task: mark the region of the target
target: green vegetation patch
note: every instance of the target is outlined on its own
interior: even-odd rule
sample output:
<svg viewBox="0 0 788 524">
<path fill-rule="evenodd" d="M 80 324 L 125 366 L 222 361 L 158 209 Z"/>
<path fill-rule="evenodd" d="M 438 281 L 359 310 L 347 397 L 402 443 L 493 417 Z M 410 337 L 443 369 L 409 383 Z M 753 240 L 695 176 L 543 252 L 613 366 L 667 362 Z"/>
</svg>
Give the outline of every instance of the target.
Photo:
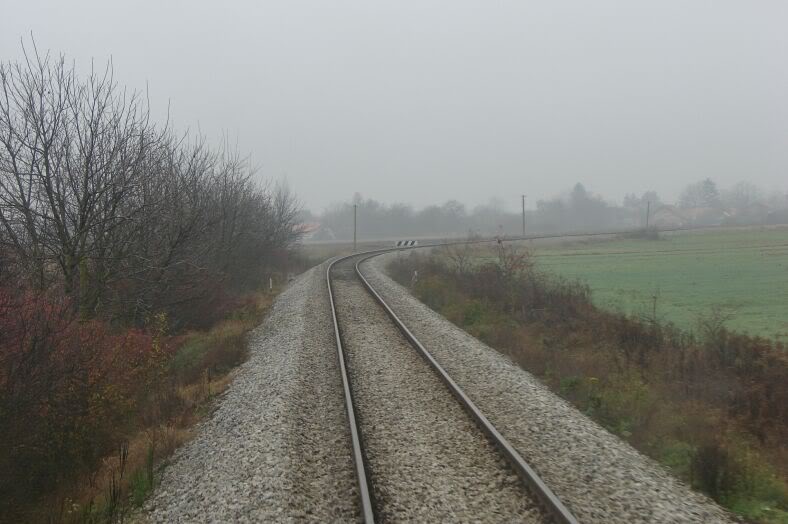
<svg viewBox="0 0 788 524">
<path fill-rule="evenodd" d="M 649 316 L 656 300 L 657 317 L 685 328 L 693 328 L 698 318 L 709 314 L 714 307 L 720 309 L 728 319 L 726 326 L 738 332 L 788 341 L 788 227 L 771 229 L 712 231 L 663 235 L 661 240 L 624 239 L 534 248 L 537 267 L 573 279 L 577 278 L 589 284 L 595 304 L 607 309 L 638 315 Z"/>
</svg>

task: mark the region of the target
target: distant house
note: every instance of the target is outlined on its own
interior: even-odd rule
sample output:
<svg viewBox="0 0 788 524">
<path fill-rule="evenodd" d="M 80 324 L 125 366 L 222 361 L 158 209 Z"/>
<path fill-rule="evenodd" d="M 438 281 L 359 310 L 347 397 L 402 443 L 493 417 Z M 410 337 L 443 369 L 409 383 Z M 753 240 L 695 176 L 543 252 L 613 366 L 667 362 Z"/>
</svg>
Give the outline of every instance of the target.
<svg viewBox="0 0 788 524">
<path fill-rule="evenodd" d="M 321 224 L 317 222 L 305 222 L 296 225 L 294 229 L 303 236 L 302 238 L 312 234 L 321 228 Z"/>
<path fill-rule="evenodd" d="M 681 209 L 681 213 L 688 222 L 684 225 L 689 227 L 700 226 L 708 226 L 721 225 L 726 219 L 726 211 L 721 209 L 709 207 L 695 207 L 689 208 Z"/>
<path fill-rule="evenodd" d="M 722 209 L 707 207 L 679 208 L 675 206 L 665 205 L 657 209 L 652 216 L 650 224 L 659 228 L 676 228 L 706 226 L 720 225 L 724 223 L 728 217 L 729 213 Z"/>
<path fill-rule="evenodd" d="M 302 223 L 297 225 L 296 229 L 301 235 L 301 241 L 325 241 L 336 240 L 336 236 L 332 230 L 320 223 L 314 222 L 310 223 Z"/>
<path fill-rule="evenodd" d="M 654 212 L 650 220 L 650 225 L 659 228 L 678 228 L 688 226 L 688 219 L 675 206 L 669 205 L 663 205 Z"/>
<path fill-rule="evenodd" d="M 721 208 L 705 207 L 681 208 L 669 205 L 662 206 L 653 213 L 649 223 L 655 227 L 664 229 L 724 225 L 752 225 L 788 223 L 788 209 L 781 213 L 762 203 L 754 203 L 745 207 L 725 209 Z"/>
</svg>

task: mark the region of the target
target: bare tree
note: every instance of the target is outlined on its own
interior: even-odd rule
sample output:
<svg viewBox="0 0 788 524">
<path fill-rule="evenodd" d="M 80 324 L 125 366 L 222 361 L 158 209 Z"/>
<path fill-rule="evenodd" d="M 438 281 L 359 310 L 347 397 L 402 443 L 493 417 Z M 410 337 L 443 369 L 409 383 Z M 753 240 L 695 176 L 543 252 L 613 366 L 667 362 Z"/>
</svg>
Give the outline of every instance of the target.
<svg viewBox="0 0 788 524">
<path fill-rule="evenodd" d="M 705 207 L 716 207 L 720 205 L 720 194 L 715 182 L 709 178 L 704 179 L 704 180 L 688 185 L 681 194 L 680 200 L 680 204 L 682 208 Z"/>
<path fill-rule="evenodd" d="M 472 263 L 472 249 L 470 243 L 465 243 L 461 244 L 448 244 L 444 247 L 445 255 L 450 261 L 455 272 L 459 275 L 465 275 L 470 270 Z"/>
<path fill-rule="evenodd" d="M 91 317 L 102 308 L 139 319 L 155 311 L 209 295 L 212 282 L 249 282 L 273 251 L 297 241 L 295 222 L 300 206 L 287 187 L 258 184 L 248 160 L 226 147 L 211 151 L 203 137 L 176 136 L 166 125 L 160 129 L 150 123 L 147 100 L 138 92 L 128 92 L 116 84 L 111 63 L 99 71 L 94 67 L 84 79 L 61 57 L 41 56 L 34 44 L 31 53 L 25 49 L 22 63 L 0 63 L 0 249 L 12 255 L 31 285 L 41 288 L 58 283 L 84 317 Z"/>
<path fill-rule="evenodd" d="M 497 247 L 498 265 L 505 279 L 516 278 L 532 271 L 533 267 L 533 260 L 530 251 L 524 247 L 519 247 L 513 244 L 500 243 Z"/>
<path fill-rule="evenodd" d="M 41 56 L 34 47 L 32 53 L 25 52 L 24 63 L 0 66 L 0 141 L 3 151 L 0 161 L 0 219 L 8 241 L 33 271 L 37 285 L 44 285 L 52 279 L 52 264 L 59 269 L 65 291 L 83 305 L 89 297 L 87 291 L 88 265 L 103 255 L 105 241 L 110 233 L 131 218 L 122 205 L 136 189 L 144 173 L 140 165 L 146 148 L 158 140 L 149 122 L 147 105 L 137 93 L 127 93 L 117 87 L 110 63 L 101 73 L 93 68 L 87 78 L 80 81 L 73 67 L 68 67 L 63 57 L 52 59 L 49 55 Z"/>
</svg>

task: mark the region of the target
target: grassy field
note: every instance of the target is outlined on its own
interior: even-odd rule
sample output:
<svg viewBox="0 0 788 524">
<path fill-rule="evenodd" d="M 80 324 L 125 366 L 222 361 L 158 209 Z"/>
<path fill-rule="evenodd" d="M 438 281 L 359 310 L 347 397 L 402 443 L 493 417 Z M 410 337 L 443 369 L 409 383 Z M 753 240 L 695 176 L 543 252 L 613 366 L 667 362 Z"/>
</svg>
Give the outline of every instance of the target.
<svg viewBox="0 0 788 524">
<path fill-rule="evenodd" d="M 538 267 L 571 278 L 581 279 L 590 285 L 595 303 L 599 306 L 633 314 L 651 314 L 655 294 L 657 317 L 691 329 L 700 315 L 707 315 L 716 307 L 729 316 L 728 327 L 749 334 L 769 337 L 788 342 L 788 227 L 781 228 L 674 233 L 659 240 L 621 239 L 564 243 L 560 245 L 533 246 Z"/>
</svg>

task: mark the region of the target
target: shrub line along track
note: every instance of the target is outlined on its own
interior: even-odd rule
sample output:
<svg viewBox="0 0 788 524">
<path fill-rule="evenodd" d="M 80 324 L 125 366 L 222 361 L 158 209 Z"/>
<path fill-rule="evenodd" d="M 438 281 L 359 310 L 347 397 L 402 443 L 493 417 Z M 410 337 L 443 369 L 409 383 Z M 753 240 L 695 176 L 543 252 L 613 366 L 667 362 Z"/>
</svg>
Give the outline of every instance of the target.
<svg viewBox="0 0 788 524">
<path fill-rule="evenodd" d="M 372 497 L 373 492 L 356 413 L 347 366 L 347 359 L 343 347 L 331 277 L 331 270 L 336 263 L 355 257 L 360 257 L 355 266 L 356 275 L 370 295 L 378 302 L 392 321 L 410 344 L 429 365 L 477 425 L 495 445 L 518 475 L 538 498 L 551 516 L 559 523 L 576 524 L 577 520 L 574 516 L 509 442 L 505 439 L 465 393 L 413 334 L 363 275 L 360 269 L 360 264 L 368 259 L 385 253 L 402 250 L 404 248 L 387 248 L 355 254 L 335 259 L 327 267 L 326 276 L 345 401 L 346 412 L 350 429 L 352 450 L 359 490 L 362 517 L 365 522 L 375 522 L 375 504 Z M 418 247 L 436 247 L 448 244 L 432 244 Z M 489 239 L 480 242 L 491 242 Z M 470 243 L 466 241 L 457 244 Z"/>
</svg>

